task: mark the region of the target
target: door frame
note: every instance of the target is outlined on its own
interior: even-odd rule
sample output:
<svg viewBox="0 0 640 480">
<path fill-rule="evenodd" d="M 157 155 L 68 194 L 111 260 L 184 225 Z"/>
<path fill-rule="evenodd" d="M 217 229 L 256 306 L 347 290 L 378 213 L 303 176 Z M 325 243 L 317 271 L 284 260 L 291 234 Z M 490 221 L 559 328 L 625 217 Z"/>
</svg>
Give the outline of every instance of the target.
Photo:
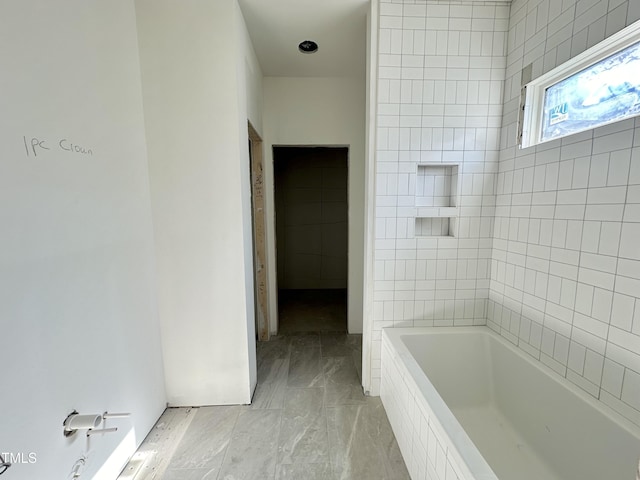
<svg viewBox="0 0 640 480">
<path fill-rule="evenodd" d="M 249 121 L 248 124 L 248 132 L 250 148 L 250 161 L 252 224 L 253 244 L 253 260 L 256 327 L 257 341 L 268 341 L 270 337 L 268 299 L 268 281 L 266 241 L 266 221 L 264 183 L 263 143 L 261 138 Z"/>
</svg>

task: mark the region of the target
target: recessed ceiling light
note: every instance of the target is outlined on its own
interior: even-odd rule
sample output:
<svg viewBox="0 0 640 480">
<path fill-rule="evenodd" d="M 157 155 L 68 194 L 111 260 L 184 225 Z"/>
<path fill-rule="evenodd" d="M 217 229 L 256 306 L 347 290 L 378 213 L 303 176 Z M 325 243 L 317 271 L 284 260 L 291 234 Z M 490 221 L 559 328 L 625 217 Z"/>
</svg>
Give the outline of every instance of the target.
<svg viewBox="0 0 640 480">
<path fill-rule="evenodd" d="M 299 51 L 302 53 L 309 54 L 314 53 L 318 51 L 318 46 L 316 42 L 309 40 L 305 40 L 299 44 Z"/>
</svg>

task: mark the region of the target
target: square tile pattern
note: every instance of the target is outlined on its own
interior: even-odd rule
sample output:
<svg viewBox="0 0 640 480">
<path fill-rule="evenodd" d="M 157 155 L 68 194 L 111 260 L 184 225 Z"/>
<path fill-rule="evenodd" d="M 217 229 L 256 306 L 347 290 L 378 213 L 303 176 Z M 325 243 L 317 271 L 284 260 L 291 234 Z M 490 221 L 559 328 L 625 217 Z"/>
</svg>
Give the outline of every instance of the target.
<svg viewBox="0 0 640 480">
<path fill-rule="evenodd" d="M 386 327 L 486 325 L 495 205 L 495 181 L 499 166 L 504 80 L 508 67 L 507 56 L 510 4 L 506 2 L 453 2 L 421 0 L 385 1 L 379 5 L 377 103 L 373 336 L 371 340 L 371 394 L 379 394 L 380 383 L 381 329 Z M 440 208 L 457 207 L 454 214 L 431 218 L 422 211 L 430 206 Z"/>
<path fill-rule="evenodd" d="M 634 423 L 640 425 L 640 396 L 638 392 L 640 365 L 640 227 L 640 195 L 640 120 L 631 119 L 530 148 L 520 149 L 516 147 L 515 120 L 520 92 L 520 68 L 506 68 L 500 162 L 496 180 L 496 207 L 487 317 L 489 326 L 533 357 Z M 638 1 L 540 2 L 529 1 L 514 3 L 510 16 L 506 65 L 532 65 L 534 79 L 575 56 L 640 18 Z"/>
<path fill-rule="evenodd" d="M 640 118 L 627 120 L 526 149 L 516 146 L 522 70 L 531 64 L 534 79 L 640 19 L 640 2 L 633 0 L 515 0 L 511 2 L 418 0 L 382 0 L 379 6 L 373 332 L 370 341 L 370 392 L 380 393 L 381 328 L 486 324 L 518 347 L 634 423 L 640 425 L 640 167 Z M 454 225 L 444 226 L 417 219 L 416 197 L 424 193 L 424 179 L 419 176 L 419 164 L 459 164 L 458 214 Z M 451 237 L 427 237 L 448 232 Z"/>
<path fill-rule="evenodd" d="M 408 480 L 409 476 L 380 399 L 363 395 L 360 383 L 361 336 L 335 332 L 308 332 L 272 337 L 271 341 L 258 344 L 258 383 L 251 406 L 218 406 L 187 409 L 168 409 L 140 448 L 140 452 L 164 452 L 165 462 L 148 461 L 132 479 L 197 480 Z M 181 431 L 170 418 L 182 417 L 189 426 Z"/>
<path fill-rule="evenodd" d="M 436 165 L 418 165 L 416 184 L 416 206 L 443 207 L 456 207 L 457 201 L 458 165 L 452 165 L 442 166 Z"/>
<path fill-rule="evenodd" d="M 458 453 L 458 448 L 444 431 L 438 418 L 433 412 L 405 365 L 387 341 L 383 341 L 383 373 L 381 385 L 381 395 L 388 417 L 392 424 L 412 479 L 417 480 L 469 480 L 480 478 L 473 475 Z"/>
</svg>

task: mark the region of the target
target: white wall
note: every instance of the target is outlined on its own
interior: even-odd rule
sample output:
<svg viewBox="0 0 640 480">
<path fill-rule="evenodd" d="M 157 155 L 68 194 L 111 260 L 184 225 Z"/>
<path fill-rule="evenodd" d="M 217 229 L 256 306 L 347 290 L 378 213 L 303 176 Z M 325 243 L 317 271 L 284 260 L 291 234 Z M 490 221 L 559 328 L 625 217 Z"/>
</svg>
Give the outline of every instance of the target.
<svg viewBox="0 0 640 480">
<path fill-rule="evenodd" d="M 266 194 L 269 285 L 276 285 L 275 233 L 273 185 L 273 145 L 304 145 L 349 146 L 349 184 L 348 309 L 348 329 L 350 333 L 362 333 L 363 258 L 364 226 L 364 161 L 365 139 L 365 79 L 363 74 L 363 78 L 319 78 L 264 77 L 264 84 L 265 188 Z M 271 322 L 271 331 L 277 331 L 277 291 L 269 291 L 269 307 Z"/>
<path fill-rule="evenodd" d="M 0 107 L 0 216 L 3 225 L 0 240 L 0 362 L 2 366 L 0 451 L 26 456 L 34 452 L 36 464 L 14 464 L 2 478 L 17 480 L 68 478 L 74 464 L 83 454 L 88 457 L 80 478 L 113 479 L 166 407 L 156 301 L 151 218 L 134 6 L 128 1 L 88 2 L 80 0 L 7 0 L 0 3 L 0 61 L 2 65 Z M 62 422 L 74 408 L 83 413 L 101 413 L 106 410 L 132 412 L 131 419 L 108 421 L 107 426 L 119 426 L 119 432 L 88 438 L 83 434 L 64 439 Z M 58 147 L 62 138 L 91 150 L 92 154 L 71 153 Z M 44 141 L 36 156 L 23 145 L 23 136 Z"/>
<path fill-rule="evenodd" d="M 640 18 L 640 3 L 636 1 L 588 1 L 568 2 L 515 0 L 511 10 L 501 156 L 497 187 L 497 203 L 488 324 L 526 352 L 640 426 L 640 194 L 640 120 L 628 120 L 521 151 L 514 145 L 522 68 L 533 63 L 534 78 L 573 57 Z"/>
<path fill-rule="evenodd" d="M 249 174 L 247 125 L 248 111 L 255 129 L 260 129 L 260 69 L 251 50 L 236 0 L 220 0 L 177 2 L 169 0 L 138 0 L 136 4 L 140 50 L 158 275 L 159 311 L 162 330 L 167 394 L 170 405 L 193 405 L 249 403 L 256 380 Z"/>
<path fill-rule="evenodd" d="M 492 2 L 486 5 L 472 2 L 405 2 L 380 1 L 378 51 L 375 214 L 375 260 L 373 270 L 374 283 L 372 331 L 364 351 L 369 351 L 370 368 L 363 371 L 365 388 L 369 384 L 372 395 L 379 393 L 381 328 L 398 327 L 485 324 L 486 318 L 494 206 L 494 189 L 498 160 L 502 99 L 509 7 L 507 3 Z M 419 214 L 416 198 L 417 169 L 420 163 L 459 163 L 460 185 L 456 234 L 450 237 L 420 236 L 415 227 Z"/>
<path fill-rule="evenodd" d="M 247 315 L 246 341 L 248 346 L 249 377 L 250 395 L 252 395 L 257 383 L 256 332 L 255 319 L 256 315 L 254 297 L 255 292 L 254 283 L 254 259 L 252 215 L 250 157 L 248 145 L 248 123 L 249 121 L 258 135 L 262 135 L 263 88 L 262 83 L 263 75 L 250 38 L 241 10 L 236 0 L 233 0 L 234 6 L 234 17 L 236 40 L 236 79 L 239 89 L 237 96 L 239 113 L 237 126 L 239 133 L 239 156 L 238 160 L 241 173 L 241 189 L 242 207 L 244 268 L 245 281 L 244 290 Z"/>
</svg>

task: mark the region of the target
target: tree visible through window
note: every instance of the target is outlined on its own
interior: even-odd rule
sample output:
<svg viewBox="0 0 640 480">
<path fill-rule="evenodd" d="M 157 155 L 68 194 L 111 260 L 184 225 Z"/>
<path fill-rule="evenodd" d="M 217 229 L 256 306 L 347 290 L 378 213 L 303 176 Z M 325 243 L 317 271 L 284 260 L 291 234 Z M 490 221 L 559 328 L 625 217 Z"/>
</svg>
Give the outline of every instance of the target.
<svg viewBox="0 0 640 480">
<path fill-rule="evenodd" d="M 519 121 L 519 143 L 522 148 L 528 147 L 629 118 L 640 115 L 640 21 L 637 21 L 584 52 L 523 86 L 524 95 L 521 100 L 523 107 Z M 526 68 L 523 72 L 523 78 L 527 77 Z"/>
<path fill-rule="evenodd" d="M 639 42 L 589 67 L 546 89 L 542 127 L 542 142 L 561 137 L 640 114 L 640 42 Z"/>
</svg>

